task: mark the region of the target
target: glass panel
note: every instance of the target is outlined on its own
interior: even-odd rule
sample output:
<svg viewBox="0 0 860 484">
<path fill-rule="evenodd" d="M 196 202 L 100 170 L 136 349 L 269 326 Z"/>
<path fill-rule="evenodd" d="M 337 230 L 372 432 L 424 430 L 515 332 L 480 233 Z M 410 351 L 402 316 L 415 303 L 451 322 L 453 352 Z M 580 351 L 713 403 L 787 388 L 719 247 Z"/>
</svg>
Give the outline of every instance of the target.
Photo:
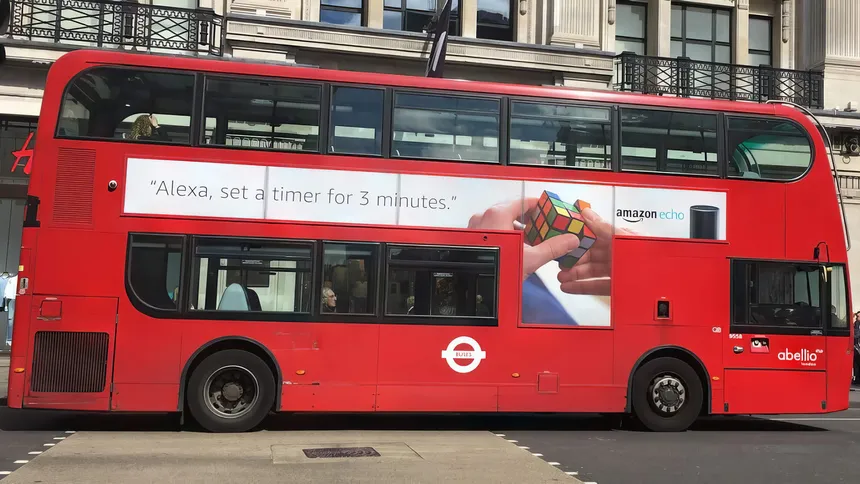
<svg viewBox="0 0 860 484">
<path fill-rule="evenodd" d="M 678 5 L 672 5 L 671 20 L 671 37 L 682 37 L 683 11 L 682 7 Z"/>
<path fill-rule="evenodd" d="M 459 317 L 494 317 L 496 313 L 496 270 L 497 252 L 493 250 L 464 250 L 441 248 L 407 248 L 390 248 L 387 288 L 386 306 L 387 314 Z"/>
<path fill-rule="evenodd" d="M 134 294 L 138 300 L 148 306 L 162 310 L 176 310 L 181 262 L 182 238 L 178 236 L 140 235 L 131 235 L 130 259 L 128 273 L 129 284 Z"/>
<path fill-rule="evenodd" d="M 694 39 L 710 41 L 714 39 L 713 28 L 713 11 L 709 9 L 690 7 L 685 8 L 686 32 L 686 39 Z"/>
<path fill-rule="evenodd" d="M 394 8 L 401 8 L 403 0 L 384 0 L 384 5 L 385 7 Z"/>
<path fill-rule="evenodd" d="M 322 313 L 374 314 L 374 296 L 377 246 L 368 244 L 332 243 L 325 243 L 323 251 L 323 282 L 321 308 Z"/>
<path fill-rule="evenodd" d="M 758 66 L 762 65 L 771 66 L 772 62 L 770 54 L 765 54 L 755 53 L 749 52 L 749 65 L 754 66 Z"/>
<path fill-rule="evenodd" d="M 771 49 L 771 24 L 772 20 L 770 18 L 750 17 L 749 20 L 749 49 L 753 50 L 770 51 Z"/>
<path fill-rule="evenodd" d="M 384 91 L 377 89 L 342 87 L 334 87 L 332 97 L 330 139 L 329 143 L 331 153 L 338 154 L 359 154 L 382 155 L 382 129 L 384 105 Z"/>
<path fill-rule="evenodd" d="M 199 242 L 194 259 L 191 286 L 191 309 L 216 311 L 297 312 L 306 313 L 310 311 L 312 253 L 311 246 L 285 243 L 278 241 L 246 241 L 234 239 L 204 239 Z"/>
<path fill-rule="evenodd" d="M 340 7 L 352 8 L 361 9 L 363 5 L 363 0 L 321 0 L 321 5 L 326 5 Z"/>
<path fill-rule="evenodd" d="M 632 109 L 622 109 L 622 145 L 621 162 L 623 170 L 638 170 L 689 174 L 718 175 L 716 125 L 716 115 L 711 115 L 666 111 L 655 111 Z M 665 150 L 665 160 L 660 160 L 659 152 Z"/>
<path fill-rule="evenodd" d="M 721 42 L 730 42 L 730 37 L 731 29 L 730 25 L 731 15 L 730 11 L 724 10 L 718 10 L 715 12 L 716 16 L 716 41 Z"/>
<path fill-rule="evenodd" d="M 811 146 L 805 133 L 792 123 L 780 120 L 731 117 L 728 120 L 728 143 L 731 156 L 728 167 L 728 175 L 732 177 L 757 178 L 788 180 L 797 178 L 807 171 L 812 162 Z"/>
<path fill-rule="evenodd" d="M 256 81 L 210 79 L 207 83 L 204 104 L 206 121 L 205 144 L 294 151 L 319 152 L 320 92 L 319 86 Z M 222 127 L 217 124 L 227 123 Z"/>
<path fill-rule="evenodd" d="M 407 9 L 414 10 L 432 11 L 435 12 L 437 8 L 437 0 L 406 0 Z"/>
<path fill-rule="evenodd" d="M 513 29 L 509 26 L 502 27 L 479 25 L 476 28 L 476 38 L 506 41 L 514 41 L 514 36 Z M 455 32 L 453 25 L 453 23 L 450 32 Z"/>
<path fill-rule="evenodd" d="M 697 44 L 689 42 L 686 45 L 686 56 L 695 61 L 708 62 L 713 62 L 713 54 L 712 45 L 708 44 Z"/>
<path fill-rule="evenodd" d="M 433 13 L 425 13 L 410 11 L 406 12 L 405 26 L 404 30 L 411 32 L 423 32 L 427 27 L 433 16 Z"/>
<path fill-rule="evenodd" d="M 340 25 L 361 26 L 361 12 L 355 12 L 336 10 L 331 10 L 321 7 L 320 12 L 320 22 Z"/>
<path fill-rule="evenodd" d="M 845 271 L 843 266 L 833 266 L 829 277 L 831 286 L 831 305 L 830 309 L 831 313 L 830 327 L 837 329 L 849 329 L 849 323 L 847 301 L 847 292 Z"/>
<path fill-rule="evenodd" d="M 510 163 L 515 164 L 533 164 L 607 169 L 611 168 L 611 129 L 609 109 L 561 105 L 513 102 L 512 106 L 510 136 Z"/>
<path fill-rule="evenodd" d="M 783 263 L 761 263 L 750 263 L 749 298 L 749 324 L 759 326 L 770 326 L 816 328 L 822 326 L 819 292 L 821 277 L 819 266 L 805 266 Z"/>
<path fill-rule="evenodd" d="M 393 123 L 392 157 L 444 159 L 470 161 L 499 162 L 499 147 L 498 143 L 500 107 L 499 101 L 455 96 L 396 93 Z"/>
<path fill-rule="evenodd" d="M 718 45 L 714 47 L 716 52 L 715 60 L 716 62 L 729 64 L 731 61 L 731 48 L 727 46 Z"/>
<path fill-rule="evenodd" d="M 154 141 L 189 144 L 191 115 L 194 92 L 194 76 L 189 74 L 173 74 L 107 67 L 98 67 L 82 74 L 70 84 L 64 98 L 56 134 L 61 137 L 88 137 L 122 139 L 129 142 Z"/>
<path fill-rule="evenodd" d="M 675 58 L 683 56 L 683 43 L 680 41 L 671 41 L 670 46 L 670 57 Z"/>
<path fill-rule="evenodd" d="M 383 28 L 393 30 L 399 30 L 403 29 L 402 20 L 402 15 L 401 11 L 395 11 L 385 10 L 383 20 Z"/>
<path fill-rule="evenodd" d="M 645 55 L 645 45 L 644 41 L 622 40 L 616 40 L 615 52 L 619 54 L 626 51 L 634 52 L 636 54 L 641 55 Z"/>
<path fill-rule="evenodd" d="M 504 26 L 511 26 L 511 4 L 510 0 L 477 0 L 477 23 Z"/>
<path fill-rule="evenodd" d="M 646 28 L 647 5 L 636 5 L 619 3 L 617 6 L 617 19 L 616 36 L 639 38 L 644 39 Z"/>
</svg>

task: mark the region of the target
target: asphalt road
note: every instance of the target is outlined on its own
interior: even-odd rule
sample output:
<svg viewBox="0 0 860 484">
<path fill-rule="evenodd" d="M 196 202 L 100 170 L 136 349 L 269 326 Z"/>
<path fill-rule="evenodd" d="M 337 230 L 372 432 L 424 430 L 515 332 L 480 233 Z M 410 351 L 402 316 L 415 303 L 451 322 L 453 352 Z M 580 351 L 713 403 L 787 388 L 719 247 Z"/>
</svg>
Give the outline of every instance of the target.
<svg viewBox="0 0 860 484">
<path fill-rule="evenodd" d="M 390 416 L 368 415 L 288 415 L 271 417 L 264 425 L 270 431 L 347 429 L 402 430 L 488 430 L 525 448 L 539 457 L 584 481 L 601 484 L 712 483 L 742 482 L 746 484 L 839 483 L 860 483 L 860 408 L 853 408 L 838 414 L 784 417 L 780 420 L 764 418 L 711 418 L 700 421 L 689 432 L 660 434 L 625 429 L 612 419 L 593 416 L 474 416 L 406 415 Z M 62 438 L 72 431 L 156 431 L 175 432 L 180 430 L 177 417 L 158 415 L 98 415 L 64 412 L 11 410 L 0 400 L 0 472 L 13 471 L 34 455 L 29 452 L 50 452 L 51 444 L 62 445 Z"/>
</svg>

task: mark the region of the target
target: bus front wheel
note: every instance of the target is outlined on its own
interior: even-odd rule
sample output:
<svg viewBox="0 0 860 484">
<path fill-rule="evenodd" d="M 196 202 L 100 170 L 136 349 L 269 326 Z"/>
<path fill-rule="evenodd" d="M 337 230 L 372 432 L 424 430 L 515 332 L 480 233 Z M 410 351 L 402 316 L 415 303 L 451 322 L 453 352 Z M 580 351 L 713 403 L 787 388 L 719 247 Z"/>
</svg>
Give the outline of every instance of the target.
<svg viewBox="0 0 860 484">
<path fill-rule="evenodd" d="M 645 363 L 635 373 L 632 392 L 633 413 L 648 430 L 660 432 L 677 432 L 686 430 L 695 422 L 702 408 L 703 396 L 701 380 L 693 369 L 687 364 L 679 359 L 668 357 L 660 357 Z"/>
<path fill-rule="evenodd" d="M 260 424 L 272 408 L 275 396 L 275 387 L 274 378 L 270 369 L 257 355 L 241 350 L 224 350 L 212 354 L 205 358 L 193 371 L 186 390 L 189 411 L 198 424 L 210 432 L 246 432 Z"/>
</svg>

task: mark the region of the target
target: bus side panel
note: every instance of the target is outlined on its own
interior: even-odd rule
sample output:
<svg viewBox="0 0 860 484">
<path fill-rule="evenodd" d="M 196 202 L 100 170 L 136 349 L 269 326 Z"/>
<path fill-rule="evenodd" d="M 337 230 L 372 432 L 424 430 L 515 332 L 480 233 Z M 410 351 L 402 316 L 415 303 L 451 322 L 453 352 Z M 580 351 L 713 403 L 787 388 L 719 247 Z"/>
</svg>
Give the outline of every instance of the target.
<svg viewBox="0 0 860 484">
<path fill-rule="evenodd" d="M 654 351 L 666 351 L 673 347 L 685 350 L 704 365 L 709 380 L 701 383 L 711 385 L 711 402 L 721 402 L 722 384 L 718 377 L 722 374 L 722 337 L 727 337 L 727 323 L 729 316 L 729 267 L 725 255 L 727 244 L 618 238 L 613 249 L 613 308 L 616 331 L 614 382 L 627 387 L 638 360 Z M 669 318 L 663 319 L 657 318 L 657 301 L 668 301 L 670 308 Z"/>
</svg>

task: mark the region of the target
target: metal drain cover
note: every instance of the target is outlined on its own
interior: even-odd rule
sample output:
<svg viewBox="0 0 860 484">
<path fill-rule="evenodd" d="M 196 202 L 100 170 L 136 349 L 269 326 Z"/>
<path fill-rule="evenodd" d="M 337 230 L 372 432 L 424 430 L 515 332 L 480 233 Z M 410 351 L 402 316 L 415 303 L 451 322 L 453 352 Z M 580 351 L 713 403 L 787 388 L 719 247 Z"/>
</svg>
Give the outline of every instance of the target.
<svg viewBox="0 0 860 484">
<path fill-rule="evenodd" d="M 373 447 L 342 447 L 340 448 L 329 448 L 301 449 L 307 458 L 343 458 L 366 457 L 379 457 L 380 455 Z"/>
</svg>

